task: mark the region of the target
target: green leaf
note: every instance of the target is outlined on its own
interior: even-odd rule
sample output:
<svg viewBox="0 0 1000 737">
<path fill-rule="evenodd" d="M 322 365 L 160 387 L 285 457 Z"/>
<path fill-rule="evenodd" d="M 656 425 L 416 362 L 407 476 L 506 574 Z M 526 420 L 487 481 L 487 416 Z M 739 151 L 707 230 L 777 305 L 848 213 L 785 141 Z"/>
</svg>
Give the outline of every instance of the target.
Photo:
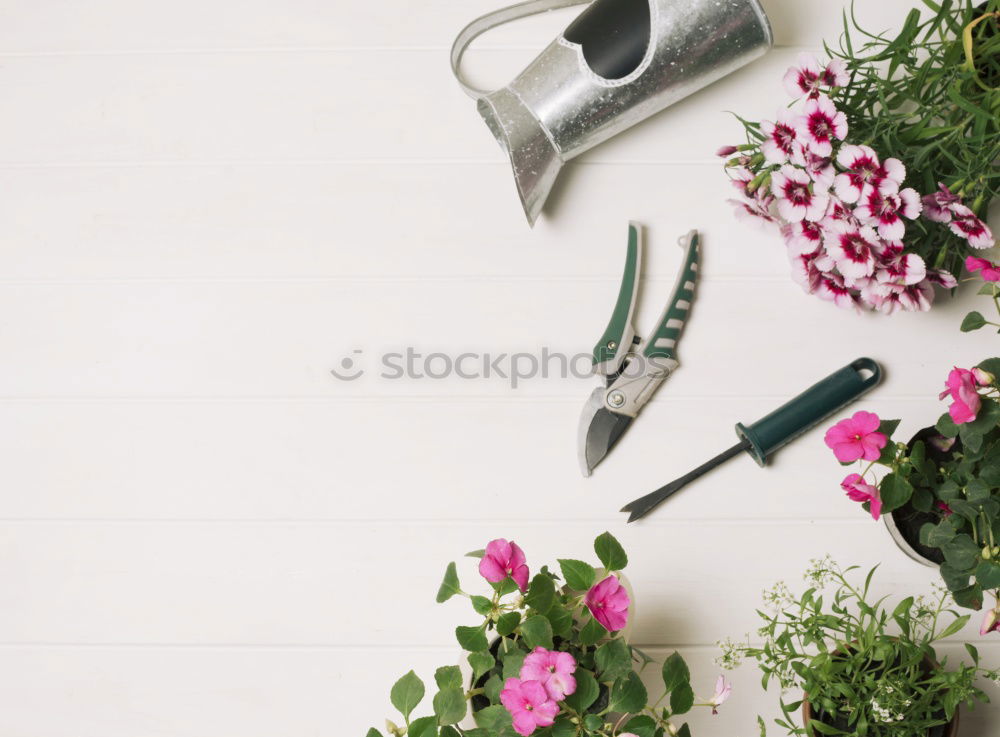
<svg viewBox="0 0 1000 737">
<path fill-rule="evenodd" d="M 414 709 L 424 697 L 425 689 L 424 684 L 412 669 L 398 680 L 392 687 L 390 694 L 390 700 L 392 704 L 403 716 L 407 720 Z"/>
<path fill-rule="evenodd" d="M 629 646 L 620 638 L 614 638 L 600 646 L 595 652 L 595 665 L 603 681 L 613 681 L 625 676 L 628 672 L 632 672 L 632 660 Z"/>
<path fill-rule="evenodd" d="M 898 427 L 901 421 L 898 419 L 892 419 L 888 420 L 881 420 L 880 424 L 877 430 L 877 432 L 884 434 L 887 438 L 891 438 L 891 437 Z"/>
<path fill-rule="evenodd" d="M 952 591 L 953 597 L 957 605 L 967 608 L 977 610 L 981 609 L 983 602 L 983 589 L 977 584 Z"/>
<path fill-rule="evenodd" d="M 443 603 L 455 595 L 461 593 L 460 583 L 457 574 L 456 564 L 452 562 L 448 564 L 444 578 L 439 588 L 436 599 L 437 603 Z"/>
<path fill-rule="evenodd" d="M 441 690 L 434 696 L 433 703 L 434 712 L 440 725 L 447 725 L 459 723 L 467 714 L 467 703 L 464 690 L 460 687 L 448 687 Z"/>
<path fill-rule="evenodd" d="M 640 715 L 629 720 L 625 725 L 622 731 L 625 733 L 630 733 L 640 737 L 655 737 L 657 724 L 654 719 L 647 715 Z"/>
<path fill-rule="evenodd" d="M 470 597 L 470 599 L 473 609 L 479 614 L 484 616 L 489 614 L 492 610 L 493 606 L 491 600 L 482 596 L 475 595 Z"/>
<path fill-rule="evenodd" d="M 489 644 L 482 627 L 458 626 L 455 631 L 457 641 L 464 650 L 471 652 L 477 652 L 489 649 Z"/>
<path fill-rule="evenodd" d="M 514 632 L 520 622 L 521 618 L 520 612 L 506 612 L 499 616 L 496 625 L 496 630 L 499 635 L 503 636 L 507 636 Z"/>
<path fill-rule="evenodd" d="M 995 377 L 1000 376 L 1000 358 L 989 358 L 979 363 L 977 367 L 988 373 L 992 374 Z"/>
<path fill-rule="evenodd" d="M 462 683 L 461 669 L 457 666 L 441 666 L 435 672 L 435 681 L 439 689 L 443 689 L 451 687 L 461 687 Z"/>
<path fill-rule="evenodd" d="M 684 723 L 680 728 L 677 733 L 677 737 L 691 737 L 691 733 L 688 724 Z"/>
<path fill-rule="evenodd" d="M 608 572 L 619 571 L 623 569 L 627 566 L 628 560 L 627 555 L 617 539 L 609 532 L 603 532 L 595 541 L 594 546 L 595 552 L 603 565 Z"/>
<path fill-rule="evenodd" d="M 988 484 L 984 481 L 980 479 L 972 479 L 966 486 L 966 493 L 968 501 L 974 503 L 986 501 L 991 495 L 991 490 Z"/>
<path fill-rule="evenodd" d="M 469 655 L 467 659 L 473 672 L 473 679 L 477 680 L 484 674 L 493 668 L 496 662 L 494 656 L 488 651 L 474 652 Z"/>
<path fill-rule="evenodd" d="M 972 659 L 974 664 L 978 666 L 980 661 L 980 658 L 978 650 L 975 646 L 970 643 L 963 643 L 966 649 Z"/>
<path fill-rule="evenodd" d="M 365 737 L 382 737 L 382 734 L 378 730 L 374 728 L 370 728 L 367 733 Z"/>
<path fill-rule="evenodd" d="M 551 729 L 551 737 L 574 737 L 577 731 L 575 726 L 567 715 L 559 715 L 556 719 L 554 724 Z"/>
<path fill-rule="evenodd" d="M 550 611 L 555 601 L 555 585 L 550 575 L 539 573 L 532 578 L 528 591 L 525 597 L 525 604 L 541 614 L 545 614 Z"/>
<path fill-rule="evenodd" d="M 936 424 L 936 428 L 940 434 L 947 438 L 953 438 L 959 435 L 959 429 L 947 412 L 941 416 Z"/>
<path fill-rule="evenodd" d="M 671 711 L 674 715 L 686 714 L 692 708 L 694 701 L 694 694 L 690 685 L 685 682 L 671 691 L 670 701 Z"/>
<path fill-rule="evenodd" d="M 593 645 L 600 641 L 608 636 L 608 631 L 595 619 L 591 617 L 580 631 L 577 639 L 580 645 L 585 646 Z"/>
<path fill-rule="evenodd" d="M 502 674 L 504 678 L 519 677 L 520 671 L 527 653 L 521 650 L 516 650 L 508 653 L 503 657 L 503 665 Z"/>
<path fill-rule="evenodd" d="M 839 729 L 835 728 L 815 719 L 811 719 L 809 722 L 809 728 L 816 733 L 823 735 L 844 735 L 845 733 Z"/>
<path fill-rule="evenodd" d="M 688 667 L 680 654 L 675 652 L 671 656 L 667 658 L 662 667 L 662 677 L 666 691 L 672 691 L 680 685 L 689 683 L 690 679 L 690 673 Z"/>
<path fill-rule="evenodd" d="M 980 312 L 976 311 L 971 311 L 966 315 L 961 324 L 960 328 L 961 332 L 969 332 L 977 330 L 988 324 L 986 320 Z"/>
<path fill-rule="evenodd" d="M 995 589 L 1000 588 L 1000 566 L 993 562 L 983 560 L 978 565 L 975 573 L 976 579 L 980 586 L 984 589 Z"/>
<path fill-rule="evenodd" d="M 943 520 L 937 524 L 927 523 L 921 529 L 921 541 L 928 546 L 940 548 L 950 542 L 955 537 L 955 530 L 951 523 L 946 520 Z M 929 528 L 926 537 L 926 542 L 924 542 L 924 529 Z"/>
<path fill-rule="evenodd" d="M 569 588 L 578 591 L 588 590 L 595 583 L 596 573 L 594 568 L 588 564 L 579 560 L 567 559 L 559 559 L 558 561 L 564 578 Z"/>
<path fill-rule="evenodd" d="M 891 473 L 884 477 L 879 487 L 883 513 L 886 514 L 902 506 L 911 499 L 914 487 L 903 477 L 897 473 Z"/>
<path fill-rule="evenodd" d="M 513 728 L 510 713 L 501 705 L 492 705 L 474 713 L 474 719 L 478 727 L 482 728 L 492 737 L 502 737 L 513 733 Z"/>
<path fill-rule="evenodd" d="M 550 649 L 553 647 L 551 623 L 543 616 L 539 615 L 535 615 L 522 622 L 520 629 L 521 634 L 524 641 L 527 646 L 532 649 L 539 647 Z"/>
<path fill-rule="evenodd" d="M 648 697 L 647 690 L 636 673 L 630 671 L 627 677 L 614 682 L 611 690 L 610 703 L 611 712 L 628 713 L 636 713 L 640 711 L 646 706 Z"/>
<path fill-rule="evenodd" d="M 486 682 L 484 686 L 484 694 L 489 700 L 492 705 L 500 702 L 500 695 L 502 691 L 505 680 L 498 674 L 493 674 Z"/>
<path fill-rule="evenodd" d="M 466 553 L 464 557 L 468 557 L 478 559 L 482 559 L 485 555 L 485 549 L 479 549 Z"/>
<path fill-rule="evenodd" d="M 461 737 L 460 733 L 454 728 L 450 726 L 443 726 L 440 731 L 440 737 Z"/>
<path fill-rule="evenodd" d="M 939 571 L 948 589 L 954 593 L 969 586 L 970 571 L 960 569 L 947 562 L 946 562 L 939 567 Z"/>
<path fill-rule="evenodd" d="M 600 730 L 604 725 L 604 720 L 595 714 L 588 714 L 584 719 L 584 726 L 588 731 L 595 732 Z"/>
<path fill-rule="evenodd" d="M 575 674 L 577 682 L 577 688 L 574 693 L 566 697 L 565 701 L 570 707 L 579 713 L 584 713 L 594 702 L 598 697 L 600 689 L 598 684 L 594 677 L 588 670 L 582 669 L 578 669 Z"/>
<path fill-rule="evenodd" d="M 958 569 L 966 570 L 975 566 L 976 562 L 980 555 L 980 548 L 973 542 L 971 538 L 965 535 L 961 535 L 954 538 L 941 548 L 943 554 L 948 564 Z"/>
<path fill-rule="evenodd" d="M 437 722 L 435 717 L 423 717 L 411 723 L 407 731 L 407 737 L 436 737 L 438 733 L 437 728 Z"/>
<path fill-rule="evenodd" d="M 938 639 L 944 639 L 958 632 L 967 624 L 970 619 L 971 615 L 965 615 L 958 617 L 953 621 L 938 635 Z"/>
<path fill-rule="evenodd" d="M 545 616 L 549 619 L 552 629 L 554 637 L 568 638 L 572 635 L 573 615 L 569 610 L 561 607 L 553 607 Z"/>
</svg>

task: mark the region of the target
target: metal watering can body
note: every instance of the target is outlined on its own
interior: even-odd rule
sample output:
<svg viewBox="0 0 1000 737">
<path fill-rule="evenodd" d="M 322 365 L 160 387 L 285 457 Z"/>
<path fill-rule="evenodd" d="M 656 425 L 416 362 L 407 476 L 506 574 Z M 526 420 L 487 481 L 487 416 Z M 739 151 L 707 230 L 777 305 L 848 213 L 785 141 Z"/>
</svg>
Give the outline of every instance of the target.
<svg viewBox="0 0 1000 737">
<path fill-rule="evenodd" d="M 513 19 L 587 1 L 583 0 L 530 0 L 476 20 L 460 33 L 452 50 L 452 67 L 463 88 L 477 100 L 478 110 L 510 158 L 517 187 L 529 224 L 533 224 L 539 215 L 563 163 L 763 55 L 773 43 L 769 22 L 758 0 L 594 0 L 510 85 L 493 92 L 480 91 L 465 83 L 460 72 L 461 57 L 471 41 L 486 30 Z"/>
</svg>

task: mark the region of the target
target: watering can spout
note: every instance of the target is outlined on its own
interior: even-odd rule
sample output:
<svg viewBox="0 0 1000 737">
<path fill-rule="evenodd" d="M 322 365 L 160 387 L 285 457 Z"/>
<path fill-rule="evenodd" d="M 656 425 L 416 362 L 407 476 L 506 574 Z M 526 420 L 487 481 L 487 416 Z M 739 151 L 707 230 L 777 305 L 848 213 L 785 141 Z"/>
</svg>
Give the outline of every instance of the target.
<svg viewBox="0 0 1000 737">
<path fill-rule="evenodd" d="M 519 196 L 528 222 L 533 227 L 555 182 L 563 162 L 557 149 L 540 121 L 514 93 L 505 88 L 480 98 L 477 104 L 478 111 L 509 158 Z"/>
</svg>

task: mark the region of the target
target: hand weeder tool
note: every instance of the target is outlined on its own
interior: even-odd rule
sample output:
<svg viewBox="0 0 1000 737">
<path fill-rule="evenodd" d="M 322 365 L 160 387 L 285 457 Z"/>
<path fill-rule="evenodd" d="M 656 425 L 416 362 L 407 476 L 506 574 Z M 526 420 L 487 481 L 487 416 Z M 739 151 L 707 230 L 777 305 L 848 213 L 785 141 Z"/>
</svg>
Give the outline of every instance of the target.
<svg viewBox="0 0 1000 737">
<path fill-rule="evenodd" d="M 767 463 L 771 454 L 875 387 L 881 380 L 882 374 L 880 366 L 870 358 L 859 358 L 806 390 L 763 418 L 748 426 L 738 423 L 735 429 L 740 442 L 704 464 L 657 490 L 626 505 L 620 511 L 630 513 L 628 523 L 643 517 L 673 494 L 692 481 L 743 451 L 747 451 L 762 468 Z"/>
<path fill-rule="evenodd" d="M 579 455 L 582 471 L 586 477 L 616 443 L 659 386 L 679 364 L 676 355 L 676 345 L 684 326 L 694 294 L 698 271 L 699 239 L 697 231 L 693 230 L 678 240 L 684 251 L 683 261 L 673 293 L 657 324 L 655 332 L 644 342 L 636 336 L 633 319 L 641 271 L 641 227 L 634 223 L 629 223 L 627 257 L 620 290 L 611 319 L 603 335 L 594 348 L 592 359 L 595 373 L 603 378 L 603 385 L 593 391 L 583 411 L 579 427 Z"/>
</svg>

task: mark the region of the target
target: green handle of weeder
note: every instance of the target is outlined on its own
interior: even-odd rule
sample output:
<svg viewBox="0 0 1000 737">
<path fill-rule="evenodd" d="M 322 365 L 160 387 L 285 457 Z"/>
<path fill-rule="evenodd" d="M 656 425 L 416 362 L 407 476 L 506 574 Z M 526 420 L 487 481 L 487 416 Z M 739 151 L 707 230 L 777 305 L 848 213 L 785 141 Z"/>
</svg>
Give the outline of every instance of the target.
<svg viewBox="0 0 1000 737">
<path fill-rule="evenodd" d="M 867 392 L 876 386 L 882 378 L 881 367 L 871 358 L 860 358 L 825 378 L 766 416 L 748 427 L 740 423 L 736 425 L 736 433 L 751 445 L 747 450 L 760 466 L 764 466 L 772 453 Z"/>
<path fill-rule="evenodd" d="M 683 263 L 671 298 L 659 319 L 655 332 L 647 341 L 642 353 L 649 359 L 677 359 L 676 346 L 686 322 L 695 293 L 700 252 L 700 238 L 697 231 L 692 231 L 680 240 L 682 246 L 686 246 Z"/>
</svg>

